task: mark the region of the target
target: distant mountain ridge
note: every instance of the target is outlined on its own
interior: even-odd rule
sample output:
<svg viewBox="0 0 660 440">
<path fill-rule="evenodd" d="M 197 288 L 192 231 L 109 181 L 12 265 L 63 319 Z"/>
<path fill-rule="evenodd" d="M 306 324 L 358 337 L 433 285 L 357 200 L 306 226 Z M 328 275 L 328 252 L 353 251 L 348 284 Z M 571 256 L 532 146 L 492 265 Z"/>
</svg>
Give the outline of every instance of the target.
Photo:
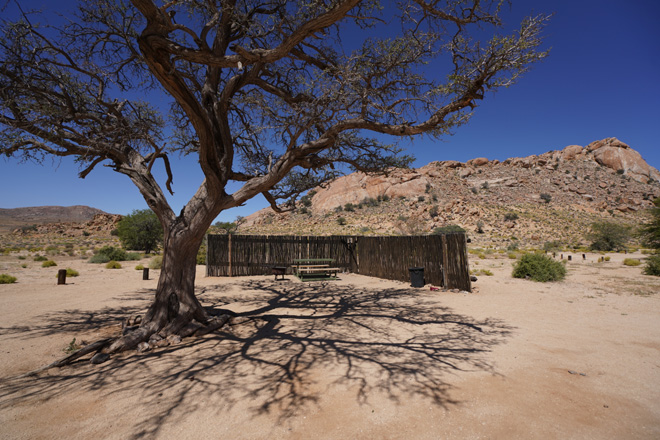
<svg viewBox="0 0 660 440">
<path fill-rule="evenodd" d="M 25 226 L 40 225 L 51 223 L 77 223 L 91 221 L 97 214 L 103 214 L 107 215 L 107 213 L 99 209 L 81 205 L 67 206 L 44 206 L 13 208 L 9 209 L 5 208 L 0 208 L 0 230 L 8 231 Z"/>
</svg>

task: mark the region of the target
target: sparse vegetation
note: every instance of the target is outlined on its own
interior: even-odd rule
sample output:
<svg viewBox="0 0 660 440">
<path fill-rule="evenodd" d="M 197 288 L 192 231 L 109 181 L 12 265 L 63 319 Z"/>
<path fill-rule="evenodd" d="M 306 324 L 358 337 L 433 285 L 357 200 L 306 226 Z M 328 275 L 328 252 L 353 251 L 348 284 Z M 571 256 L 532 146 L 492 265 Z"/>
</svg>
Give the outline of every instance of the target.
<svg viewBox="0 0 660 440">
<path fill-rule="evenodd" d="M 562 250 L 563 246 L 563 245 L 560 241 L 554 240 L 553 241 L 545 242 L 543 246 L 543 250 L 547 252 L 557 252 Z"/>
<path fill-rule="evenodd" d="M 591 225 L 591 230 L 588 236 L 591 241 L 590 249 L 596 251 L 619 251 L 624 249 L 630 237 L 630 228 L 620 224 L 612 222 L 596 222 Z"/>
<path fill-rule="evenodd" d="M 76 342 L 76 338 L 73 338 L 72 340 L 63 350 L 65 353 L 70 354 L 80 349 L 82 347 L 77 343 Z"/>
<path fill-rule="evenodd" d="M 0 284 L 12 284 L 16 282 L 17 280 L 17 278 L 13 276 L 6 274 L 0 274 Z"/>
<path fill-rule="evenodd" d="M 114 261 L 109 261 L 105 266 L 106 269 L 119 269 L 122 267 L 120 263 L 116 261 L 112 260 Z"/>
<path fill-rule="evenodd" d="M 341 217 L 337 218 L 337 224 L 342 226 L 347 224 L 347 222 L 345 218 L 344 217 Z"/>
<path fill-rule="evenodd" d="M 557 281 L 564 279 L 566 274 L 566 267 L 562 264 L 545 255 L 536 253 L 529 253 L 522 256 L 514 265 L 514 269 L 512 275 L 515 278 L 522 278 L 529 279 L 540 282 Z"/>
<path fill-rule="evenodd" d="M 514 221 L 519 219 L 519 215 L 517 213 L 513 212 L 509 212 L 504 215 L 504 220 L 507 221 Z"/>
<path fill-rule="evenodd" d="M 644 268 L 643 273 L 647 275 L 660 276 L 660 254 L 656 254 L 651 256 L 646 259 L 646 263 Z"/>
<path fill-rule="evenodd" d="M 446 234 L 447 233 L 466 232 L 465 229 L 457 225 L 453 224 L 449 224 L 444 226 L 435 228 L 432 233 L 434 235 Z"/>
<path fill-rule="evenodd" d="M 158 270 L 162 268 L 162 256 L 155 256 L 150 260 L 149 264 L 149 268 L 151 269 Z"/>
<path fill-rule="evenodd" d="M 79 276 L 79 272 L 71 268 L 67 268 L 66 271 L 66 276 L 69 277 L 77 277 Z M 57 278 L 57 275 L 56 276 Z"/>
<path fill-rule="evenodd" d="M 139 264 L 135 266 L 135 270 L 136 270 L 140 271 L 144 269 L 144 266 L 141 264 Z"/>
<path fill-rule="evenodd" d="M 352 203 L 348 203 L 344 205 L 344 211 L 349 212 L 353 212 L 355 211 L 355 207 Z"/>
<path fill-rule="evenodd" d="M 545 193 L 541 193 L 540 195 L 540 199 L 544 201 L 546 203 L 550 203 L 551 199 L 552 201 L 552 196 L 549 194 Z"/>
<path fill-rule="evenodd" d="M 133 253 L 127 252 L 125 250 L 111 246 L 105 246 L 98 250 L 97 250 L 92 258 L 89 259 L 89 263 L 101 264 L 110 262 L 111 261 L 134 261 L 138 260 L 142 258 L 141 254 L 137 253 Z"/>
<path fill-rule="evenodd" d="M 627 266 L 633 266 L 633 267 L 641 265 L 641 261 L 639 259 L 629 258 L 625 258 L 623 262 L 624 265 Z"/>
<path fill-rule="evenodd" d="M 57 266 L 57 264 L 55 261 L 51 260 L 47 260 L 42 262 L 42 267 L 46 268 L 49 267 Z"/>
</svg>

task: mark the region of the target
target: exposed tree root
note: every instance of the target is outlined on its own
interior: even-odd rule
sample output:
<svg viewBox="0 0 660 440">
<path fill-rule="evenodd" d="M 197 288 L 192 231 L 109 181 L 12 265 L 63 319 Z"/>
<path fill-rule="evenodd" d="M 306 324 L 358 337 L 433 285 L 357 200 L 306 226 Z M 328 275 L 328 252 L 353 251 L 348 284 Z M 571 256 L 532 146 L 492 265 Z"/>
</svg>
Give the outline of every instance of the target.
<svg viewBox="0 0 660 440">
<path fill-rule="evenodd" d="M 139 351 L 146 351 L 154 347 L 166 346 L 185 337 L 199 337 L 217 330 L 226 324 L 231 319 L 230 315 L 225 314 L 208 319 L 204 325 L 193 320 L 185 325 L 171 323 L 164 329 L 159 330 L 154 322 L 146 322 L 139 326 L 129 324 L 141 321 L 136 319 L 127 321 L 121 337 L 102 339 L 87 345 L 65 357 L 40 368 L 21 375 L 16 378 L 22 378 L 36 375 L 49 369 L 63 367 L 84 356 L 94 352 L 95 354 L 91 359 L 91 363 L 101 363 L 107 361 L 110 355 L 140 347 Z M 176 329 L 176 332 L 171 331 Z"/>
</svg>

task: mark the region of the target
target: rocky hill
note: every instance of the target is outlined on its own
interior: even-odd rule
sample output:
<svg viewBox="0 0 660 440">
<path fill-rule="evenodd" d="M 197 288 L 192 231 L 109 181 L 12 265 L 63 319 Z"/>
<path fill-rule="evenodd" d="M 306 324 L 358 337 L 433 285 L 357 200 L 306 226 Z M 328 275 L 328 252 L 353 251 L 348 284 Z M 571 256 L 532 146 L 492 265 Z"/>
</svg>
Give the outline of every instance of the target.
<svg viewBox="0 0 660 440">
<path fill-rule="evenodd" d="M 513 240 L 532 247 L 554 239 L 571 244 L 583 243 L 590 224 L 595 221 L 609 219 L 633 225 L 639 223 L 653 199 L 660 196 L 660 172 L 646 163 L 638 152 L 616 138 L 607 138 L 585 146 L 572 145 L 559 150 L 522 158 L 513 158 L 502 161 L 479 158 L 463 163 L 455 161 L 434 162 L 417 169 L 395 169 L 386 175 L 372 176 L 356 173 L 339 178 L 324 188 L 317 189 L 306 204 L 300 204 L 297 211 L 279 215 L 267 208 L 248 217 L 238 232 L 278 234 L 388 234 L 429 233 L 435 228 L 455 224 L 467 229 L 475 242 L 483 244 L 505 244 Z"/>
<path fill-rule="evenodd" d="M 19 228 L 52 223 L 71 222 L 85 222 L 91 220 L 97 215 L 106 213 L 98 209 L 87 206 L 77 205 L 68 207 L 58 206 L 44 206 L 7 209 L 0 208 L 0 229 L 4 232 L 10 231 Z"/>
</svg>

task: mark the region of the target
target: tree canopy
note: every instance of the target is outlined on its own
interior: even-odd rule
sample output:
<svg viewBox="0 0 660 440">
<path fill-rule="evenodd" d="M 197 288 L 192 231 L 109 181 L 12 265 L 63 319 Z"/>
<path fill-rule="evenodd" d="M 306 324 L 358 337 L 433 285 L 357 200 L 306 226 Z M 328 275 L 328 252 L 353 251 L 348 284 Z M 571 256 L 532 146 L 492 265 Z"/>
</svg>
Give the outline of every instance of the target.
<svg viewBox="0 0 660 440">
<path fill-rule="evenodd" d="M 117 234 L 124 248 L 132 250 L 141 250 L 148 253 L 158 248 L 163 240 L 163 230 L 157 216 L 149 209 L 143 210 L 135 210 L 129 215 L 123 217 L 117 224 Z"/>
<path fill-rule="evenodd" d="M 348 170 L 383 173 L 392 167 L 408 165 L 411 160 L 396 144 L 396 140 L 425 134 L 438 139 L 465 123 L 485 94 L 513 84 L 536 62 L 546 57 L 541 35 L 547 16 L 526 17 L 515 31 L 506 34 L 500 15 L 505 0 L 407 0 L 383 3 L 372 0 L 175 0 L 167 3 L 153 0 L 80 0 L 77 10 L 61 18 L 27 13 L 18 21 L 1 23 L 0 38 L 0 154 L 37 162 L 48 156 L 74 157 L 80 164 L 83 179 L 100 163 L 131 179 L 164 228 L 163 264 L 154 300 L 137 330 L 122 337 L 106 349 L 111 352 L 138 344 L 156 332 L 163 335 L 189 332 L 191 321 L 207 325 L 210 318 L 194 294 L 196 254 L 207 230 L 219 213 L 262 194 L 276 210 L 293 209 L 298 195 Z M 195 155 L 205 178 L 180 213 L 175 213 L 152 171 L 155 164 L 162 163 L 167 175 L 163 187 L 173 193 L 172 157 L 177 154 Z"/>
</svg>

